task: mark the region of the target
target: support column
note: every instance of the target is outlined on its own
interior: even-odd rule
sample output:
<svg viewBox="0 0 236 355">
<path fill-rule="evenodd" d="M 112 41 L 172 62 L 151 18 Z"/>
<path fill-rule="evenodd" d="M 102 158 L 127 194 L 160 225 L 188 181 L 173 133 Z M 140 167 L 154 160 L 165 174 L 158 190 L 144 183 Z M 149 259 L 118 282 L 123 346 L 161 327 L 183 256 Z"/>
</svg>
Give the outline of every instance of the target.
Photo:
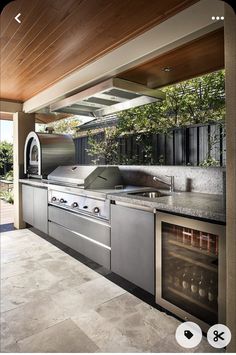
<svg viewBox="0 0 236 355">
<path fill-rule="evenodd" d="M 22 218 L 22 206 L 21 191 L 21 187 L 19 183 L 19 179 L 23 177 L 24 165 L 24 146 L 25 140 L 29 132 L 35 130 L 35 114 L 26 114 L 22 112 L 18 112 L 13 115 L 13 161 L 14 183 L 14 224 L 15 228 L 20 229 L 25 227 L 25 223 Z"/>
<path fill-rule="evenodd" d="M 225 4 L 225 59 L 226 81 L 226 150 L 227 154 L 226 173 L 226 257 L 226 271 L 227 275 L 226 279 L 227 283 L 226 294 L 226 317 L 227 325 L 230 329 L 232 334 L 232 338 L 231 342 L 227 348 L 227 352 L 236 352 L 236 278 L 236 16 L 233 10 L 229 5 Z"/>
</svg>

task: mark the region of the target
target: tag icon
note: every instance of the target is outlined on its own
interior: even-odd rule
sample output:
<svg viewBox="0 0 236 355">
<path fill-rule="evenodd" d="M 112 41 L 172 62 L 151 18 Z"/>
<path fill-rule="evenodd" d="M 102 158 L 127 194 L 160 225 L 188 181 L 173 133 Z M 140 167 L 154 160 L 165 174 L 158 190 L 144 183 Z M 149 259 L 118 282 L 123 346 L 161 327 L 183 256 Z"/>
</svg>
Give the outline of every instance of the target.
<svg viewBox="0 0 236 355">
<path fill-rule="evenodd" d="M 185 348 L 193 348 L 197 346 L 198 346 L 202 339 L 202 333 L 201 329 L 196 323 L 188 321 L 188 322 L 181 323 L 177 328 L 176 331 L 175 335 L 177 343 L 181 346 Z"/>
<path fill-rule="evenodd" d="M 193 337 L 193 333 L 189 330 L 185 330 L 184 333 L 184 334 L 187 339 L 191 339 Z"/>
</svg>

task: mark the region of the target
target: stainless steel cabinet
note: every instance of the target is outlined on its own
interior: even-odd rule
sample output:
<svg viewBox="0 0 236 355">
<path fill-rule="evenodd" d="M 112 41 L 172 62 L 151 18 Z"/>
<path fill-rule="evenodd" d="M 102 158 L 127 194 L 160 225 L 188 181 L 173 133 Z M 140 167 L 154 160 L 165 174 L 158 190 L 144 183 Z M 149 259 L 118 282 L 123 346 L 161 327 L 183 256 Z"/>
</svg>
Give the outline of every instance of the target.
<svg viewBox="0 0 236 355">
<path fill-rule="evenodd" d="M 34 187 L 33 211 L 34 211 L 34 227 L 43 232 L 47 234 L 48 232 L 48 206 L 47 189 L 40 188 Z"/>
<path fill-rule="evenodd" d="M 39 230 L 47 234 L 48 232 L 48 206 L 47 189 L 43 188 L 36 187 L 24 184 L 22 184 L 22 199 L 23 219 L 25 222 L 33 226 Z"/>
<path fill-rule="evenodd" d="M 87 216 L 67 211 L 57 207 L 49 206 L 49 213 L 48 217 L 49 221 L 49 235 L 75 250 L 109 269 L 110 269 L 110 226 L 107 222 Z"/>
<path fill-rule="evenodd" d="M 146 211 L 119 205 L 111 205 L 111 270 L 126 279 L 154 295 L 154 213 Z"/>
<path fill-rule="evenodd" d="M 22 202 L 23 216 L 23 220 L 27 223 L 31 225 L 33 225 L 34 222 L 33 221 L 34 216 L 33 209 L 33 198 L 34 200 L 33 193 L 33 187 L 28 185 L 22 185 Z"/>
</svg>

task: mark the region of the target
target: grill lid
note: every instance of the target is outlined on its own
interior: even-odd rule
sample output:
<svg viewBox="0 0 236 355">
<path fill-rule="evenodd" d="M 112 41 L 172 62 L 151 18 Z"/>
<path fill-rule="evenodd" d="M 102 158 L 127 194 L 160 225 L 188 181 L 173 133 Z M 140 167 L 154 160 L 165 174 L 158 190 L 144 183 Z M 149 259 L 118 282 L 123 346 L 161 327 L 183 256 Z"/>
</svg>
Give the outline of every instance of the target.
<svg viewBox="0 0 236 355">
<path fill-rule="evenodd" d="M 66 185 L 70 184 L 78 186 L 85 189 L 100 189 L 113 188 L 118 185 L 122 185 L 122 179 L 120 171 L 118 167 L 108 166 L 89 166 L 71 165 L 69 166 L 60 166 L 56 168 L 53 172 L 48 175 L 48 179 L 52 182 L 58 183 Z"/>
<path fill-rule="evenodd" d="M 62 112 L 77 115 L 97 118 L 113 114 L 121 111 L 140 106 L 165 99 L 165 95 L 162 91 L 155 89 L 151 89 L 143 85 L 118 78 L 111 78 L 90 88 L 89 88 L 67 98 L 61 100 L 51 105 L 49 110 L 52 112 Z"/>
</svg>

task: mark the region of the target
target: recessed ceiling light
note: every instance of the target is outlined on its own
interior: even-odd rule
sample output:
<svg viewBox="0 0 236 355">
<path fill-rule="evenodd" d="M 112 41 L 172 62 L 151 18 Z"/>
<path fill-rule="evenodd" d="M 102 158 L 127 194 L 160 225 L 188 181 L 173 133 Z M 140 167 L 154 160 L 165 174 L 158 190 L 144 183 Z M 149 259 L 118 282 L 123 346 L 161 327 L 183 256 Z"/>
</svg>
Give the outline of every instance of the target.
<svg viewBox="0 0 236 355">
<path fill-rule="evenodd" d="M 165 72 L 169 72 L 173 70 L 173 68 L 171 67 L 165 67 L 161 69 Z"/>
</svg>

